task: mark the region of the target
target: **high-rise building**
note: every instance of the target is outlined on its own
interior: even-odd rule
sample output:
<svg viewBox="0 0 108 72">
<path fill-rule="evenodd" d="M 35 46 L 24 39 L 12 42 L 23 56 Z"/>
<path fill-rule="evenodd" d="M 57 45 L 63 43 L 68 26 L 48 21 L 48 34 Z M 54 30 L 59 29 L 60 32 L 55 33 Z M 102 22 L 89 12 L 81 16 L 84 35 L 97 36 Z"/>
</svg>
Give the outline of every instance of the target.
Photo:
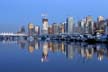
<svg viewBox="0 0 108 72">
<path fill-rule="evenodd" d="M 49 25 L 48 28 L 48 34 L 53 34 L 52 25 Z"/>
<path fill-rule="evenodd" d="M 105 22 L 105 34 L 107 34 L 108 36 L 108 19 L 106 19 Z"/>
<path fill-rule="evenodd" d="M 104 33 L 105 31 L 105 21 L 103 16 L 99 16 L 97 19 L 97 22 L 98 26 L 97 24 L 98 28 L 97 32 L 100 33 Z"/>
<path fill-rule="evenodd" d="M 65 27 L 64 29 L 65 24 L 63 23 L 61 23 L 59 27 L 60 31 L 61 34 L 62 32 L 62 35 L 65 31 Z"/>
<path fill-rule="evenodd" d="M 79 33 L 82 34 L 86 33 L 85 32 L 85 27 L 86 19 L 82 19 L 82 20 L 78 22 Z"/>
<path fill-rule="evenodd" d="M 26 32 L 24 26 L 22 26 L 17 33 L 25 33 Z"/>
<path fill-rule="evenodd" d="M 86 19 L 85 29 L 85 33 L 92 34 L 94 34 L 94 22 L 92 17 L 91 16 L 87 16 Z"/>
<path fill-rule="evenodd" d="M 62 23 L 64 24 L 64 33 L 67 33 L 67 25 L 66 27 L 67 23 L 66 22 Z"/>
<path fill-rule="evenodd" d="M 98 28 L 98 26 L 97 22 L 94 22 L 94 34 L 98 33 L 96 32 Z"/>
<path fill-rule="evenodd" d="M 59 24 L 55 23 L 53 23 L 52 27 L 53 31 L 53 34 L 59 34 Z"/>
<path fill-rule="evenodd" d="M 66 33 L 72 34 L 74 30 L 73 27 L 74 29 L 73 25 L 74 27 L 74 21 L 73 17 L 68 17 L 66 21 L 66 26 L 65 24 L 66 28 Z"/>
<path fill-rule="evenodd" d="M 28 35 L 31 36 L 35 33 L 35 26 L 31 23 L 29 23 L 28 26 Z"/>
<path fill-rule="evenodd" d="M 98 22 L 104 21 L 104 17 L 103 16 L 99 16 L 97 19 Z"/>
<path fill-rule="evenodd" d="M 48 32 L 48 19 L 47 18 L 43 18 L 42 21 L 43 24 L 42 31 L 43 34 L 47 34 Z"/>
<path fill-rule="evenodd" d="M 39 26 L 35 26 L 35 32 L 38 36 L 40 33 L 40 27 Z"/>
</svg>

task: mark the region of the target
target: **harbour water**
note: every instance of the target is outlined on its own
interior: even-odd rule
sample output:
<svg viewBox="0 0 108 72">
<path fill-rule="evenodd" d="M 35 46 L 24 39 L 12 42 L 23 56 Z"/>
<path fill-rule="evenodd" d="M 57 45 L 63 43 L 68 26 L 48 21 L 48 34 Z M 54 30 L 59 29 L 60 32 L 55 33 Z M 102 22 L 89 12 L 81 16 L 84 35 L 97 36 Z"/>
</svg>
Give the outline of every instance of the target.
<svg viewBox="0 0 108 72">
<path fill-rule="evenodd" d="M 83 42 L 71 42 L 53 41 L 26 41 L 20 40 L 22 41 L 4 41 L 0 42 L 0 72 L 108 72 L 108 45 L 103 43 L 90 44 Z"/>
</svg>

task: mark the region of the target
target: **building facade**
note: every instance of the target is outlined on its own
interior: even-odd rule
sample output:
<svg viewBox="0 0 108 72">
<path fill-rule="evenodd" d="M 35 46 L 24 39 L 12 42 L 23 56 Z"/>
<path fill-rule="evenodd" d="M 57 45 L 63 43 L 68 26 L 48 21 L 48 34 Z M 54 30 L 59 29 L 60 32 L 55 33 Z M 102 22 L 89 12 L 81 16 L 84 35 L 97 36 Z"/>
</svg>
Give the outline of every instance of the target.
<svg viewBox="0 0 108 72">
<path fill-rule="evenodd" d="M 74 29 L 73 30 L 74 26 L 74 21 L 73 17 L 69 17 L 66 19 L 66 23 L 65 27 L 66 25 L 65 29 L 66 27 L 66 33 L 71 34 L 73 33 Z"/>
<path fill-rule="evenodd" d="M 94 22 L 92 17 L 91 16 L 87 16 L 86 19 L 85 29 L 85 33 L 90 34 L 94 34 Z"/>
<path fill-rule="evenodd" d="M 59 28 L 59 24 L 55 23 L 53 23 L 52 28 L 53 35 L 54 34 L 59 34 L 60 32 Z"/>
<path fill-rule="evenodd" d="M 28 34 L 29 36 L 33 36 L 35 33 L 35 26 L 31 23 L 29 23 L 28 26 Z"/>
<path fill-rule="evenodd" d="M 47 18 L 43 18 L 42 21 L 43 24 L 42 29 L 42 33 L 44 34 L 48 34 L 48 19 Z"/>
<path fill-rule="evenodd" d="M 39 26 L 35 26 L 35 32 L 38 36 L 40 33 L 40 27 Z"/>
</svg>

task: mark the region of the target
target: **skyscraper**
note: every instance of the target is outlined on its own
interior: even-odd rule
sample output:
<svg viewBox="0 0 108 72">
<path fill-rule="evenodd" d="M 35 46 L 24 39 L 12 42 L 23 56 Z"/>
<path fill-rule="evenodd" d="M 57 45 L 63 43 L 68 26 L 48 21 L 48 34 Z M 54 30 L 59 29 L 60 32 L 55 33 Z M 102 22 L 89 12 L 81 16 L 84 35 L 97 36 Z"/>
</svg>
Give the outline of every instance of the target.
<svg viewBox="0 0 108 72">
<path fill-rule="evenodd" d="M 42 21 L 43 24 L 42 31 L 43 34 L 47 34 L 48 32 L 48 19 L 47 18 L 43 18 Z"/>
<path fill-rule="evenodd" d="M 53 34 L 59 34 L 59 25 L 57 23 L 53 23 L 52 27 L 53 31 Z"/>
<path fill-rule="evenodd" d="M 35 26 L 31 23 L 29 23 L 28 26 L 28 34 L 29 36 L 33 36 L 33 35 L 35 32 Z"/>
<path fill-rule="evenodd" d="M 40 27 L 39 26 L 35 26 L 35 32 L 38 36 L 40 33 Z"/>
<path fill-rule="evenodd" d="M 104 17 L 103 16 L 99 16 L 97 19 L 98 22 L 100 22 L 104 20 Z"/>
<path fill-rule="evenodd" d="M 53 33 L 52 26 L 53 25 L 49 25 L 48 28 L 48 34 L 52 34 Z"/>
<path fill-rule="evenodd" d="M 63 23 L 61 23 L 59 27 L 60 33 L 64 33 L 65 31 L 64 26 L 66 25 Z"/>
<path fill-rule="evenodd" d="M 105 34 L 107 34 L 108 36 L 108 19 L 106 19 L 105 22 Z"/>
<path fill-rule="evenodd" d="M 79 32 L 80 34 L 84 34 L 85 32 L 85 27 L 86 19 L 83 19 L 79 21 L 78 24 Z"/>
<path fill-rule="evenodd" d="M 66 28 L 66 33 L 72 34 L 74 30 L 73 27 L 74 29 L 73 25 L 74 27 L 74 21 L 73 17 L 68 17 L 66 21 L 66 26 L 65 24 Z"/>
<path fill-rule="evenodd" d="M 104 33 L 105 29 L 105 21 L 103 16 L 99 16 L 97 19 L 97 25 L 98 23 L 97 27 L 98 25 L 98 30 L 96 30 L 100 33 Z"/>
<path fill-rule="evenodd" d="M 85 31 L 87 31 L 84 33 L 93 34 L 94 34 L 94 22 L 92 17 L 91 16 L 87 16 L 86 19 Z"/>
<path fill-rule="evenodd" d="M 22 26 L 17 33 L 25 33 L 26 31 L 25 32 L 25 28 L 26 27 Z"/>
</svg>

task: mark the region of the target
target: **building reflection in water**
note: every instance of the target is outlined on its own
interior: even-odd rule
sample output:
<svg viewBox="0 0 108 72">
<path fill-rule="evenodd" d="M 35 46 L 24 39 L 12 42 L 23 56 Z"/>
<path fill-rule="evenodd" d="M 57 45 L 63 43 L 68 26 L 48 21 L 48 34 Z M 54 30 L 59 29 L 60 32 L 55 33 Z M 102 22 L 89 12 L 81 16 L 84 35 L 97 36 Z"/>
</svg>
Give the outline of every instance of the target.
<svg viewBox="0 0 108 72">
<path fill-rule="evenodd" d="M 74 46 L 71 44 L 65 44 L 66 56 L 68 59 L 72 59 L 74 56 Z"/>
<path fill-rule="evenodd" d="M 27 41 L 21 40 L 17 42 L 19 44 L 20 48 L 24 49 L 26 47 Z"/>
<path fill-rule="evenodd" d="M 48 43 L 46 42 L 43 43 L 42 55 L 41 62 L 45 62 L 48 61 L 48 57 L 47 59 L 48 55 Z"/>
<path fill-rule="evenodd" d="M 27 45 L 28 51 L 31 53 L 35 51 L 33 50 L 39 50 L 40 46 L 40 42 L 38 41 L 25 41 L 24 40 L 16 42 L 19 44 L 20 48 L 22 48 L 22 49 L 26 48 Z"/>
<path fill-rule="evenodd" d="M 31 53 L 33 53 L 35 49 L 35 41 L 31 41 L 33 42 L 29 41 L 28 44 L 28 51 Z"/>
<path fill-rule="evenodd" d="M 40 49 L 40 42 L 39 41 L 35 41 L 34 45 L 35 43 L 35 49 L 38 50 Z"/>
<path fill-rule="evenodd" d="M 48 60 L 48 54 L 51 54 L 48 52 L 52 52 L 54 54 L 58 52 L 59 52 L 64 55 L 65 55 L 67 59 L 74 59 L 77 55 L 78 57 L 78 55 L 87 60 L 93 59 L 95 55 L 96 57 L 97 55 L 97 60 L 101 61 L 105 58 L 103 57 L 108 57 L 108 48 L 107 50 L 108 45 L 104 44 L 95 44 L 91 45 L 93 44 L 81 43 L 74 43 L 60 42 L 52 42 L 48 41 L 50 42 L 44 41 L 46 42 L 37 41 L 33 41 L 31 42 L 27 41 L 27 42 L 23 41 L 19 41 L 18 43 L 20 43 L 20 47 L 23 48 L 25 48 L 25 45 L 28 43 L 28 50 L 31 54 L 32 53 L 36 50 L 41 50 L 42 48 L 42 53 L 41 62 L 47 62 Z"/>
</svg>

